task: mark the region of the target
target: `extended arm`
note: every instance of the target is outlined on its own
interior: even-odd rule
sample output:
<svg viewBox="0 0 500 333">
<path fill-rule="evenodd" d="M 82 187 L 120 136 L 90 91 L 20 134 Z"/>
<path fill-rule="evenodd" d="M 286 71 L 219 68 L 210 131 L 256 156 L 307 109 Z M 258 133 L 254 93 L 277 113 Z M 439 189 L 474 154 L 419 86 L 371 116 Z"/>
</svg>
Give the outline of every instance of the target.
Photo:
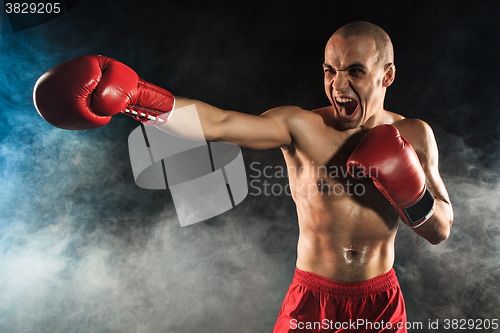
<svg viewBox="0 0 500 333">
<path fill-rule="evenodd" d="M 176 96 L 175 109 L 171 118 L 167 123 L 158 126 L 158 128 L 172 134 L 181 136 L 188 135 L 186 132 L 192 122 L 198 121 L 192 117 L 192 112 L 183 112 L 183 109 L 195 107 L 203 132 L 206 141 L 215 141 L 230 142 L 246 148 L 257 149 L 267 149 L 292 145 L 293 119 L 303 112 L 307 112 L 297 107 L 287 106 L 271 109 L 258 116 L 232 111 L 223 110 L 203 102 Z"/>
<path fill-rule="evenodd" d="M 166 90 L 140 79 L 134 71 L 124 64 L 104 56 L 91 55 L 72 59 L 53 68 L 40 77 L 34 88 L 34 103 L 41 116 L 54 126 L 66 129 L 89 129 L 103 126 L 108 123 L 114 114 L 125 113 L 148 125 L 154 125 L 168 133 L 182 137 L 210 141 L 221 141 L 234 143 L 244 147 L 255 149 L 267 149 L 292 145 L 292 133 L 296 117 L 305 111 L 297 107 L 288 106 L 272 109 L 258 116 L 223 110 L 202 102 L 174 96 Z"/>
</svg>

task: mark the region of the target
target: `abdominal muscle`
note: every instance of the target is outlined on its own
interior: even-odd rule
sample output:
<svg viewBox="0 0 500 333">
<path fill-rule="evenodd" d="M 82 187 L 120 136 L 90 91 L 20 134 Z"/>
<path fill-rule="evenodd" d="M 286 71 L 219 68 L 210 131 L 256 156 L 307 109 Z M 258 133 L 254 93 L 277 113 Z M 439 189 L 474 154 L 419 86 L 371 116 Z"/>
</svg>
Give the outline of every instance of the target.
<svg viewBox="0 0 500 333">
<path fill-rule="evenodd" d="M 394 261 L 394 242 L 397 229 L 397 218 L 390 226 L 374 211 L 366 207 L 362 207 L 350 197 L 338 198 L 313 197 L 311 198 L 294 198 L 297 205 L 300 231 L 298 243 L 298 249 L 297 268 L 309 272 L 340 281 L 365 281 L 386 273 L 392 268 Z"/>
</svg>

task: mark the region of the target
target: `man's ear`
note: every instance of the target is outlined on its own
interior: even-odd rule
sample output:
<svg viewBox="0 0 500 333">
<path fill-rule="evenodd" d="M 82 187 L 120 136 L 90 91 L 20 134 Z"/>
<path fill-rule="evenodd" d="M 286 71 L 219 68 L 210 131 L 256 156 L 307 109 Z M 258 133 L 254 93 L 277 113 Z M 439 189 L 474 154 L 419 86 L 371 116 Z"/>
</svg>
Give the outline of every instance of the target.
<svg viewBox="0 0 500 333">
<path fill-rule="evenodd" d="M 389 63 L 384 66 L 384 77 L 382 82 L 382 86 L 384 87 L 388 87 L 391 85 L 395 78 L 395 74 L 396 70 L 395 66 L 393 63 Z"/>
</svg>

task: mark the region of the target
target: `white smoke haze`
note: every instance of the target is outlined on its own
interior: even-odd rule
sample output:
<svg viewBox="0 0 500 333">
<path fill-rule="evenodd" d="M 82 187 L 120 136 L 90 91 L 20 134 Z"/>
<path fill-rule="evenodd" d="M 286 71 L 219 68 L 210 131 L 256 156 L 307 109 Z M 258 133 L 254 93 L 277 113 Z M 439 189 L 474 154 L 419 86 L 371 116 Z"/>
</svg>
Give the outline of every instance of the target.
<svg viewBox="0 0 500 333">
<path fill-rule="evenodd" d="M 25 161 L 33 160 L 36 165 L 31 174 L 9 180 L 11 185 L 3 188 L 2 207 L 10 207 L 10 222 L 2 221 L 2 270 L 0 276 L 0 324 L 4 332 L 58 332 L 73 331 L 96 332 L 154 332 L 158 331 L 207 332 L 233 331 L 250 332 L 265 330 L 273 321 L 279 309 L 280 297 L 267 291 L 276 283 L 272 273 L 280 263 L 263 253 L 258 244 L 268 228 L 264 223 L 256 224 L 242 209 L 222 218 L 221 226 L 198 225 L 180 228 L 171 203 L 149 217 L 148 211 L 128 217 L 117 212 L 117 217 L 107 216 L 98 210 L 124 197 L 130 190 L 130 179 L 122 180 L 120 173 L 130 166 L 128 161 L 109 161 L 115 145 L 83 136 L 78 133 L 53 129 L 41 140 L 29 149 L 33 156 L 22 156 Z M 132 230 L 123 231 L 129 219 L 156 221 L 134 226 Z M 7 151 L 20 151 L 3 144 L 3 157 L 10 161 Z M 12 199 L 21 188 L 23 200 L 15 203 Z M 58 149 L 41 149 L 42 145 Z M 148 204 L 138 199 L 138 205 Z"/>
<path fill-rule="evenodd" d="M 287 89 L 269 77 L 287 74 L 271 72 L 271 67 L 293 59 L 282 60 L 269 41 L 280 40 L 298 48 L 300 36 L 287 33 L 297 21 L 285 16 L 278 22 L 279 28 L 264 24 L 258 27 L 260 35 L 250 35 L 249 40 L 257 44 L 246 44 L 246 38 L 234 43 L 242 50 L 226 49 L 208 75 L 200 79 L 198 75 L 215 53 L 208 50 L 211 18 L 206 7 L 194 14 L 202 22 L 205 35 L 199 37 L 195 19 L 184 23 L 193 11 L 183 3 L 165 6 L 180 13 L 179 20 L 158 29 L 148 18 L 142 30 L 122 19 L 138 6 L 129 1 L 115 2 L 107 7 L 83 0 L 70 14 L 39 27 L 15 34 L 3 34 L 0 41 L 0 268 L 0 332 L 96 332 L 271 332 L 293 273 L 298 232 L 294 205 L 288 196 L 249 196 L 234 209 L 207 222 L 180 228 L 169 192 L 142 190 L 134 184 L 127 148 L 127 136 L 138 124 L 119 114 L 105 128 L 88 131 L 63 131 L 46 124 L 35 111 L 31 99 L 33 84 L 43 72 L 62 61 L 84 54 L 101 53 L 138 66 L 137 72 L 146 75 L 163 68 L 164 57 L 174 60 L 171 79 L 165 79 L 181 94 L 188 90 L 195 99 L 213 95 L 215 100 L 242 105 L 241 98 L 266 106 L 272 103 L 291 103 L 307 90 L 321 89 L 321 62 L 317 63 L 319 84 L 289 82 Z M 465 93 L 458 112 L 446 108 L 426 110 L 428 118 L 440 111 L 443 122 L 433 126 L 439 143 L 441 172 L 453 203 L 455 219 L 449 240 L 433 247 L 402 224 L 397 237 L 395 268 L 401 283 L 410 321 L 426 322 L 436 319 L 499 319 L 500 297 L 500 181 L 498 146 L 469 145 L 465 139 L 441 129 L 448 117 L 466 120 L 485 99 L 467 101 Z M 255 161 L 273 166 L 284 165 L 279 150 L 256 152 L 243 150 L 248 174 L 252 174 L 248 164 Z M 215 16 L 221 26 L 215 30 L 228 35 L 215 46 L 220 47 L 242 31 L 229 29 L 239 15 L 225 23 L 223 16 Z M 167 45 L 179 44 L 171 51 L 156 40 L 156 34 L 169 29 L 180 35 L 179 40 L 164 40 Z M 300 50 L 300 63 L 311 63 L 315 53 L 321 54 L 326 34 L 321 38 L 319 49 Z M 320 8 L 305 11 L 291 8 L 316 26 L 319 22 Z M 418 94 L 422 86 L 435 93 L 440 87 L 412 81 L 407 90 Z M 484 107 L 482 113 L 498 128 L 498 108 Z M 433 105 L 435 94 L 419 100 L 417 107 Z M 418 54 L 441 53 L 436 46 L 445 40 L 434 40 L 433 48 Z M 419 77 L 408 70 L 400 75 L 415 79 Z M 333 29 L 338 24 L 325 23 L 320 30 Z M 420 12 L 422 21 L 429 22 L 429 12 Z M 234 65 L 246 64 L 242 72 L 232 70 Z M 145 18 L 151 10 L 133 14 Z M 462 71 L 464 76 L 485 71 Z M 126 35 L 126 41 L 118 41 L 117 35 Z M 402 44 L 411 54 L 414 46 Z M 432 11 L 439 19 L 444 11 Z M 202 54 L 200 45 L 208 47 L 206 54 Z M 316 102 L 316 94 L 304 100 Z M 477 137 L 482 134 L 456 131 Z M 280 88 L 267 90 L 267 83 Z M 404 27 L 416 36 L 414 27 Z M 495 163 L 484 166 L 484 158 Z M 293 72 L 294 79 L 300 82 L 300 76 Z M 434 332 L 449 332 L 442 327 Z M 269 44 L 258 45 L 262 38 Z M 276 183 L 285 184 L 283 179 L 276 179 Z M 258 53 L 264 46 L 268 53 Z M 247 102 L 242 108 L 251 109 Z"/>
<path fill-rule="evenodd" d="M 291 278 L 296 240 L 296 220 L 287 198 L 255 198 L 213 221 L 181 228 L 176 218 L 174 206 L 163 191 L 148 191 L 135 188 L 124 144 L 116 141 L 118 134 L 100 131 L 72 132 L 49 128 L 41 133 L 25 148 L 15 140 L 5 139 L 1 146 L 3 164 L 2 183 L 2 221 L 0 291 L 0 326 L 3 332 L 158 332 L 255 332 L 270 331 Z M 457 146 L 462 154 L 443 154 L 442 171 L 455 208 L 455 221 L 450 239 L 438 246 L 431 246 L 402 224 L 397 240 L 396 269 L 402 285 L 408 309 L 409 320 L 425 322 L 437 318 L 494 318 L 500 302 L 499 267 L 500 234 L 497 214 L 499 206 L 499 185 L 459 173 L 478 168 L 471 163 L 478 153 L 465 146 L 458 137 L 442 134 L 441 147 Z M 454 165 L 461 165 L 458 173 L 447 169 Z M 29 125 L 22 133 L 31 134 Z M 274 207 L 274 213 L 261 212 Z"/>
<path fill-rule="evenodd" d="M 490 320 L 498 318 L 498 310 L 500 302 L 500 220 L 498 213 L 500 206 L 500 187 L 498 181 L 498 173 L 480 166 L 478 159 L 482 152 L 466 146 L 462 139 L 438 130 L 437 137 L 440 142 L 441 160 L 441 172 L 453 204 L 455 217 L 449 239 L 437 246 L 430 245 L 406 228 L 400 228 L 397 240 L 397 248 L 396 268 L 403 290 L 410 320 L 427 323 L 428 320 L 461 319 Z M 445 332 L 441 325 L 439 332 Z"/>
</svg>

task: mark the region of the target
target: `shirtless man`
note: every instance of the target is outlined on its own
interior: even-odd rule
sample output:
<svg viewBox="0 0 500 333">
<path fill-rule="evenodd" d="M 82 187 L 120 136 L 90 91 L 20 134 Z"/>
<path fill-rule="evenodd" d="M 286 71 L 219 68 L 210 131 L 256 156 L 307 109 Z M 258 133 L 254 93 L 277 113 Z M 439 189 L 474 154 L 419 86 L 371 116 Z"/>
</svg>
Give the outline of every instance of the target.
<svg viewBox="0 0 500 333">
<path fill-rule="evenodd" d="M 392 44 L 389 37 L 381 28 L 366 22 L 355 22 L 338 29 L 326 44 L 324 64 L 324 86 L 331 105 L 311 111 L 292 106 L 279 107 L 257 116 L 222 110 L 199 101 L 175 97 L 175 111 L 190 105 L 196 106 L 206 140 L 230 142 L 252 149 L 281 148 L 288 166 L 292 196 L 296 204 L 300 231 L 295 276 L 286 296 L 275 327 L 274 333 L 289 332 L 379 331 L 386 328 L 405 333 L 406 315 L 402 296 L 393 268 L 395 254 L 394 243 L 399 224 L 398 216 L 419 235 L 433 244 L 439 244 L 449 236 L 453 213 L 447 192 L 438 170 L 438 150 L 432 130 L 424 121 L 412 119 L 384 110 L 385 92 L 396 77 Z M 135 117 L 144 122 L 153 122 L 161 129 L 171 133 L 171 124 L 164 118 L 174 106 L 174 98 L 169 92 L 140 80 L 129 68 L 109 58 L 92 56 L 46 73 L 35 86 L 35 103 L 40 114 L 54 126 L 73 129 L 99 127 L 108 122 L 110 116 L 127 108 L 140 112 Z M 81 85 L 93 101 L 75 107 L 70 100 L 61 102 L 61 96 L 74 95 L 75 91 L 82 92 Z M 76 79 L 80 74 L 90 72 L 88 62 L 96 72 L 93 81 Z M 363 191 L 338 191 L 349 186 L 363 186 Z M 371 179 L 358 180 L 347 173 L 347 169 L 354 177 L 363 178 L 362 171 Z M 110 63 L 124 69 L 111 70 Z M 61 77 L 71 77 L 73 82 L 64 81 Z M 57 90 L 60 97 L 54 97 L 53 90 Z"/>
</svg>

